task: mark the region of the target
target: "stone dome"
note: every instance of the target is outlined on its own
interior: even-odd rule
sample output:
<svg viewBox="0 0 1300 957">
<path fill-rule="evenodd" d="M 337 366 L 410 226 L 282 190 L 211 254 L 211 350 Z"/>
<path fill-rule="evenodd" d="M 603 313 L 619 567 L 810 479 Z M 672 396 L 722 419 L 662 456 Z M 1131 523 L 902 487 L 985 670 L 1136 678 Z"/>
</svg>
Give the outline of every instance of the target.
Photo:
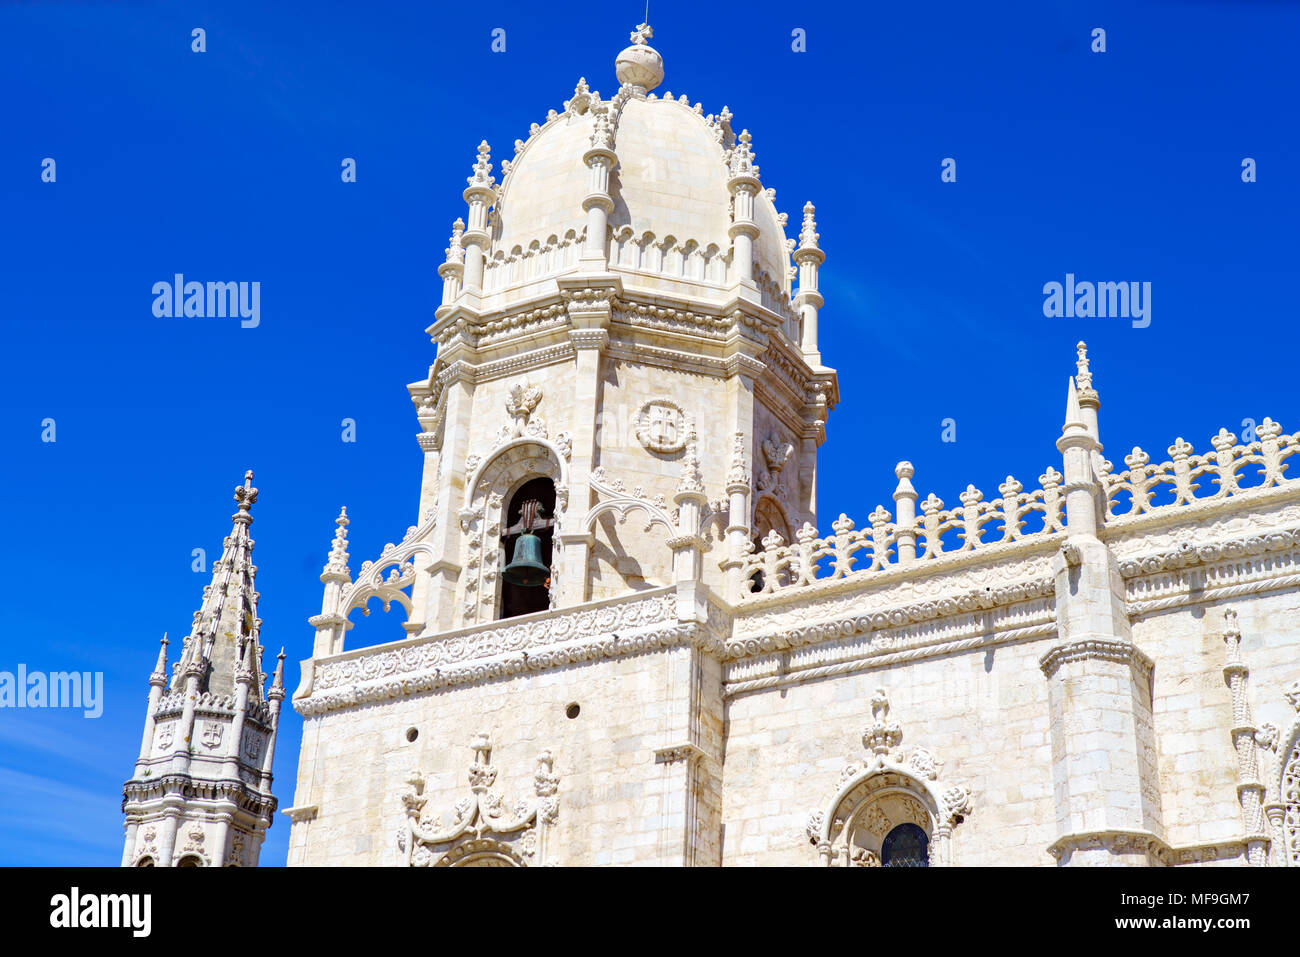
<svg viewBox="0 0 1300 957">
<path fill-rule="evenodd" d="M 492 245 L 490 258 L 499 260 L 582 235 L 587 219 L 582 203 L 591 187 L 584 156 L 591 148 L 597 113 L 608 117 L 617 163 L 610 177 L 609 193 L 615 204 L 608 217 L 612 267 L 630 262 L 619 251 L 622 244 L 659 245 L 665 262 L 672 246 L 685 256 L 696 250 L 705 257 L 725 257 L 730 247 L 731 203 L 728 162 L 737 143 L 726 107 L 716 116 L 667 92 L 662 98 L 646 90 L 662 67 L 658 53 L 641 43 L 620 53 L 616 71 L 624 81 L 614 98 L 603 100 L 581 80 L 562 112 L 552 111 L 544 124 L 534 126 L 527 141 L 516 141 L 514 159 L 503 164 L 504 177 L 491 218 Z M 753 218 L 760 232 L 754 241 L 755 279 L 766 276 L 773 287 L 788 294 L 790 261 L 782 217 L 775 208 L 768 190 L 757 193 Z"/>
</svg>

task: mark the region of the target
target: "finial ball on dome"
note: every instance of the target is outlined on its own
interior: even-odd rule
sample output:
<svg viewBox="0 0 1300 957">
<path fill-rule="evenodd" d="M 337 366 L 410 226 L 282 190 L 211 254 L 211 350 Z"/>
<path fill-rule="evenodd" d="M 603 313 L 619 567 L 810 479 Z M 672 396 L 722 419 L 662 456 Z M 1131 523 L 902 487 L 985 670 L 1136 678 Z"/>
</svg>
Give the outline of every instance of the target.
<svg viewBox="0 0 1300 957">
<path fill-rule="evenodd" d="M 647 39 L 653 37 L 653 30 L 648 24 L 642 23 L 631 35 L 632 45 L 626 48 L 617 56 L 615 66 L 617 79 L 622 84 L 630 84 L 648 91 L 655 89 L 662 81 L 664 77 L 663 60 L 659 53 L 646 43 Z"/>
</svg>

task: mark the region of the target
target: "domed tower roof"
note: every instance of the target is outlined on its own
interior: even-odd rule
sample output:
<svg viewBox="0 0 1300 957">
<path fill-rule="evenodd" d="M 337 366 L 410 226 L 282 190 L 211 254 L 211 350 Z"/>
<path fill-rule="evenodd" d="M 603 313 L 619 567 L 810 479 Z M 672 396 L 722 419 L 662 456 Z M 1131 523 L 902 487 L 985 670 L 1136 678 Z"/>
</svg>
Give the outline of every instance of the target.
<svg viewBox="0 0 1300 957">
<path fill-rule="evenodd" d="M 731 245 L 732 197 L 728 185 L 740 156 L 758 184 L 748 135 L 733 133 L 730 112 L 725 106 L 716 114 L 671 93 L 655 94 L 664 74 L 662 57 L 644 41 L 653 33 L 645 26 L 632 33 L 633 44 L 618 55 L 615 67 L 620 86 L 612 99 L 603 99 L 582 78 L 561 112 L 551 111 L 544 124 L 534 124 L 527 139 L 515 141 L 515 160 L 502 163 L 503 176 L 490 221 L 490 262 L 501 263 L 582 235 L 587 219 L 583 203 L 590 193 L 589 170 L 583 158 L 592 148 L 598 125 L 616 158 L 608 187 L 613 206 L 608 215 L 612 267 L 657 272 L 671 259 L 683 277 L 691 277 L 691 256 L 699 261 L 696 278 L 726 284 L 724 261 Z M 774 206 L 774 191 L 759 188 L 753 204 L 755 279 L 788 299 L 792 271 L 784 217 Z"/>
</svg>

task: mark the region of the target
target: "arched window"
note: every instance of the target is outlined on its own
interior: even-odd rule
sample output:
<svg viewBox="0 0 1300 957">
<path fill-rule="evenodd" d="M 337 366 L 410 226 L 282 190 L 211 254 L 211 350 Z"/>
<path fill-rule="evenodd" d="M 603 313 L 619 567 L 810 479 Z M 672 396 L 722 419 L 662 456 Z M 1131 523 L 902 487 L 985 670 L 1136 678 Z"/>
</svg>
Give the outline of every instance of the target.
<svg viewBox="0 0 1300 957">
<path fill-rule="evenodd" d="M 145 856 L 138 861 L 136 867 L 155 867 L 155 862 L 152 856 Z"/>
<path fill-rule="evenodd" d="M 929 837 L 923 829 L 914 823 L 907 822 L 894 827 L 884 838 L 881 849 L 881 864 L 885 867 L 929 867 Z"/>
<path fill-rule="evenodd" d="M 511 498 L 506 514 L 501 539 L 501 544 L 504 566 L 514 562 L 517 557 L 533 558 L 537 556 L 516 556 L 516 549 L 521 537 L 528 532 L 539 538 L 539 561 L 549 569 L 552 563 L 554 522 L 556 495 L 554 482 L 548 478 L 534 478 L 524 483 Z M 550 606 L 549 575 L 541 585 L 516 585 L 502 578 L 499 618 L 503 619 L 547 610 Z M 526 517 L 525 503 L 537 503 Z"/>
<path fill-rule="evenodd" d="M 202 860 L 196 856 L 192 855 L 186 855 L 181 858 L 177 865 L 179 867 L 199 867 L 203 866 Z"/>
</svg>

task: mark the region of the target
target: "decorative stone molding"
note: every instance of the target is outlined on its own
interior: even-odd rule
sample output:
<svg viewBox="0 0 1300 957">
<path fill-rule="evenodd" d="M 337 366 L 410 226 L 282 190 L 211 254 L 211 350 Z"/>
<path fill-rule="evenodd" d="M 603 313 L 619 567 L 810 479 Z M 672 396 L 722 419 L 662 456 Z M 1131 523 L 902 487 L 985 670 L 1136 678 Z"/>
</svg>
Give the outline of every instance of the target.
<svg viewBox="0 0 1300 957">
<path fill-rule="evenodd" d="M 1120 573 L 1125 578 L 1128 614 L 1135 618 L 1192 604 L 1203 604 L 1300 585 L 1300 528 L 1288 527 L 1265 533 L 1216 541 L 1205 541 L 1208 529 L 1192 532 L 1195 538 L 1169 550 L 1120 560 Z M 1204 544 L 1195 544 L 1198 537 Z"/>
<path fill-rule="evenodd" d="M 794 451 L 794 446 L 774 435 L 762 441 L 761 446 L 762 457 L 767 469 L 758 475 L 755 487 L 759 492 L 770 492 L 779 499 L 786 500 L 788 491 L 781 482 L 781 471 Z M 846 517 L 842 515 L 840 521 L 847 521 Z"/>
<path fill-rule="evenodd" d="M 1230 690 L 1232 714 L 1231 738 L 1237 762 L 1237 790 L 1241 813 L 1247 862 L 1252 866 L 1264 866 L 1267 862 L 1269 847 L 1269 826 L 1264 809 L 1265 788 L 1260 775 L 1260 751 L 1257 741 L 1259 730 L 1254 724 L 1248 693 L 1249 670 L 1241 656 L 1241 634 L 1234 609 L 1224 609 L 1224 631 L 1225 653 L 1224 676 Z"/>
<path fill-rule="evenodd" d="M 677 624 L 630 635 L 611 635 L 579 640 L 568 644 L 548 648 L 539 653 L 512 652 L 414 673 L 406 677 L 368 681 L 342 687 L 335 691 L 313 693 L 309 698 L 295 699 L 295 709 L 306 716 L 435 691 L 442 688 L 482 683 L 511 678 L 518 675 L 550 671 L 573 663 L 617 658 L 684 646 L 698 647 L 702 652 L 717 655 L 719 647 L 706 630 L 695 624 Z"/>
<path fill-rule="evenodd" d="M 704 751 L 696 745 L 688 742 L 661 748 L 654 750 L 655 764 L 671 764 L 680 762 L 693 763 L 698 761 L 706 756 Z"/>
<path fill-rule="evenodd" d="M 317 818 L 319 810 L 318 805 L 306 805 L 302 806 L 294 807 L 284 809 L 282 813 L 289 817 L 290 821 L 294 824 L 303 823 L 313 821 Z"/>
<path fill-rule="evenodd" d="M 551 751 L 544 751 L 538 756 L 534 784 L 535 800 L 520 800 L 510 809 L 500 795 L 492 791 L 498 771 L 491 763 L 491 744 L 487 733 L 478 734 L 472 745 L 475 758 L 469 769 L 471 797 L 456 804 L 452 821 L 444 827 L 441 817 L 425 817 L 424 777 L 416 770 L 407 781 L 412 789 L 401 796 L 406 815 L 396 841 L 405 866 L 533 866 L 549 864 L 546 853 L 550 831 L 558 821 L 559 807 L 558 794 L 559 776 L 554 773 Z"/>
<path fill-rule="evenodd" d="M 1279 739 L 1281 746 L 1278 750 L 1278 768 L 1275 797 L 1265 810 L 1278 846 L 1275 860 L 1285 866 L 1300 867 L 1300 680 L 1290 683 L 1283 694 L 1297 714 L 1289 728 Z"/>
<path fill-rule="evenodd" d="M 437 558 L 427 538 L 437 523 L 436 513 L 420 525 L 409 527 L 400 543 L 386 543 L 377 560 L 363 562 L 355 581 L 341 589 L 338 601 L 338 615 L 346 620 L 351 611 L 360 608 L 364 617 L 370 615 L 368 604 L 370 598 L 379 597 L 385 614 L 390 611 L 393 602 L 399 603 L 410 616 L 412 605 L 406 590 L 414 583 L 417 570 L 415 556 L 423 554 L 429 562 Z M 315 620 L 321 625 L 328 624 L 329 615 Z"/>
<path fill-rule="evenodd" d="M 930 866 L 950 866 L 952 862 L 951 831 L 974 811 L 968 787 L 941 783 L 942 763 L 928 749 L 916 748 L 909 753 L 898 749 L 903 736 L 899 722 L 889 720 L 890 705 L 886 691 L 879 687 L 871 700 L 872 722 L 863 732 L 863 744 L 873 754 L 864 761 L 849 760 L 841 775 L 840 786 L 829 802 L 810 816 L 806 832 L 823 866 L 878 866 L 880 859 L 880 844 L 892 828 L 903 823 L 916 824 L 929 838 Z"/>
<path fill-rule="evenodd" d="M 522 436 L 532 414 L 542 399 L 543 392 L 540 386 L 525 383 L 512 386 L 505 401 L 505 409 L 511 421 L 511 437 L 518 437 Z"/>
<path fill-rule="evenodd" d="M 1074 853 L 1081 851 L 1105 851 L 1109 855 L 1119 857 L 1137 857 L 1143 866 L 1192 866 L 1230 861 L 1246 864 L 1247 846 L 1241 839 L 1182 846 L 1172 846 L 1149 832 L 1138 830 L 1113 829 L 1104 831 L 1077 833 L 1063 836 L 1049 846 L 1048 851 L 1060 865 L 1067 864 Z"/>
<path fill-rule="evenodd" d="M 588 511 L 582 526 L 583 531 L 591 532 L 601 515 L 608 513 L 616 513 L 620 523 L 624 522 L 630 512 L 638 510 L 645 512 L 646 516 L 645 532 L 656 526 L 664 527 L 670 536 L 677 532 L 676 522 L 668 512 L 665 496 L 660 494 L 651 499 L 639 485 L 629 492 L 621 479 L 607 479 L 604 467 L 600 466 L 592 471 L 589 481 L 590 488 L 600 497 L 600 501 Z"/>
<path fill-rule="evenodd" d="M 803 602 L 792 605 L 779 622 L 766 618 L 755 621 L 741 619 L 736 623 L 743 632 L 728 642 L 728 658 L 739 658 L 770 651 L 790 649 L 827 640 L 860 634 L 883 631 L 973 612 L 992 610 L 1023 602 L 1054 598 L 1054 581 L 1048 577 L 998 586 L 974 587 L 933 599 L 849 615 L 827 614 L 823 603 Z M 859 597 L 848 605 L 863 606 Z M 805 623 L 792 625 L 788 621 Z"/>
<path fill-rule="evenodd" d="M 445 633 L 435 640 L 411 639 L 373 651 L 365 650 L 317 662 L 314 691 L 326 690 L 373 679 L 407 678 L 448 665 L 489 658 L 508 653 L 539 650 L 551 645 L 564 645 L 577 640 L 633 632 L 675 620 L 675 607 L 671 589 L 665 588 L 653 593 L 586 606 L 570 611 L 559 611 L 546 618 L 513 623 L 509 620 Z"/>
<path fill-rule="evenodd" d="M 1062 866 L 1068 864 L 1073 854 L 1082 851 L 1104 851 L 1115 857 L 1137 857 L 1144 866 L 1170 866 L 1178 860 L 1169 846 L 1162 840 L 1149 832 L 1138 830 L 1113 829 L 1104 831 L 1069 834 L 1061 837 L 1048 847 L 1049 854 Z"/>
<path fill-rule="evenodd" d="M 1039 659 L 1040 667 L 1046 677 L 1051 678 L 1064 663 L 1088 660 L 1104 660 L 1129 665 L 1145 678 L 1149 679 L 1154 666 L 1152 660 L 1129 642 L 1098 639 L 1086 639 L 1058 644 Z"/>
</svg>

